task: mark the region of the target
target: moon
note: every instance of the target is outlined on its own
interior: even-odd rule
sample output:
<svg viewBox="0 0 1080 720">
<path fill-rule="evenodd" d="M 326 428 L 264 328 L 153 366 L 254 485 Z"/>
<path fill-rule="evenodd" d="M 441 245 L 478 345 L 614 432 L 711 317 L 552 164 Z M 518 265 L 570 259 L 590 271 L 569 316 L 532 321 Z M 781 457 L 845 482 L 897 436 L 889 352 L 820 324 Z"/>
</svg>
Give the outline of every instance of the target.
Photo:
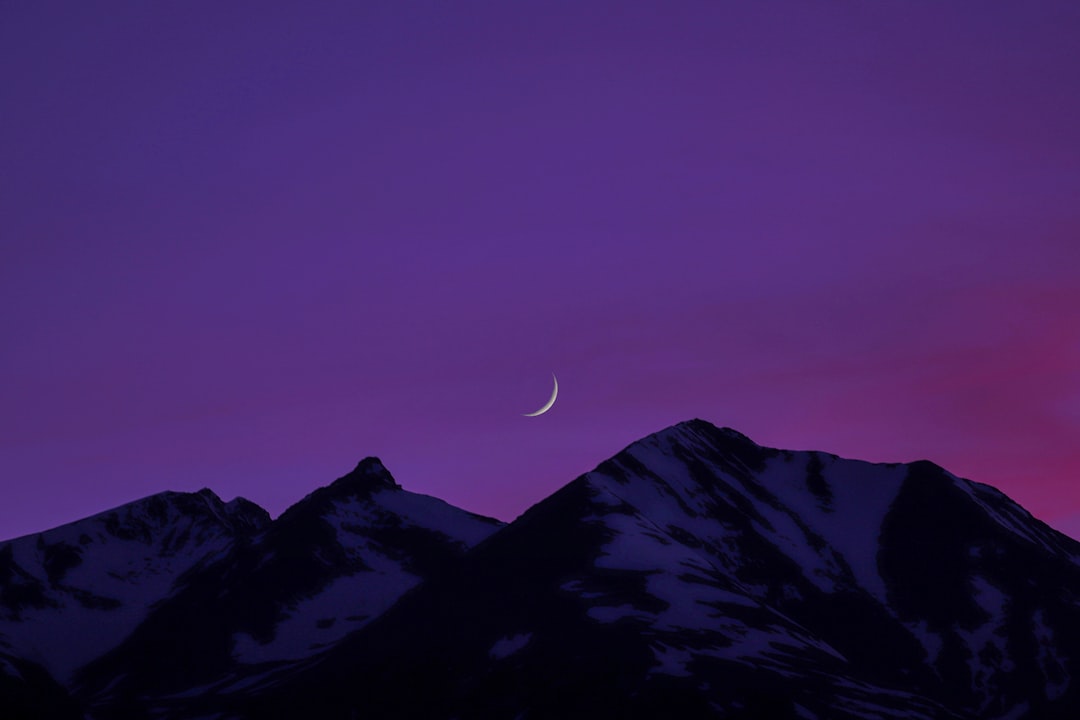
<svg viewBox="0 0 1080 720">
<path fill-rule="evenodd" d="M 541 408 L 534 412 L 522 415 L 526 417 L 533 417 L 541 415 L 547 412 L 555 403 L 558 393 L 558 383 L 554 373 L 552 373 L 554 384 L 554 388 L 550 398 Z"/>
</svg>

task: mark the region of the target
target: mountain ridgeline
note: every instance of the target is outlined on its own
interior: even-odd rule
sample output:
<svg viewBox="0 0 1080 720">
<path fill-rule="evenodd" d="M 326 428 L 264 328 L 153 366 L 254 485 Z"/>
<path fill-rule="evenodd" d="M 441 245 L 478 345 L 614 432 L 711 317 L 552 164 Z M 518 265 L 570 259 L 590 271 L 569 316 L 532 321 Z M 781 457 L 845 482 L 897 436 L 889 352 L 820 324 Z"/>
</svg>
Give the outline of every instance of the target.
<svg viewBox="0 0 1080 720">
<path fill-rule="evenodd" d="M 211 492 L 164 493 L 46 532 L 0 543 L 0 708 L 4 717 L 134 720 L 157 718 L 666 718 L 1072 720 L 1080 711 L 1080 544 L 1041 523 L 997 489 L 954 476 L 933 463 L 875 464 L 819 453 L 763 448 L 736 431 L 694 419 L 641 439 L 506 524 L 401 489 L 378 460 L 367 457 L 352 472 L 301 500 L 275 520 L 245 499 L 224 503 Z"/>
</svg>

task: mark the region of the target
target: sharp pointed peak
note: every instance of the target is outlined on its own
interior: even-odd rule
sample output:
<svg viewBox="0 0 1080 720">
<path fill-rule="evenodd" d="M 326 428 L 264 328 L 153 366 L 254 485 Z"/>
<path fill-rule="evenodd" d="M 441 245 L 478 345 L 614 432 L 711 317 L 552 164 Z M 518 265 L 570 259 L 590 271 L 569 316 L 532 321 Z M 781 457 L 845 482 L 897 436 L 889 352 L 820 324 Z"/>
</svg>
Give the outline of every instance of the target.
<svg viewBox="0 0 1080 720">
<path fill-rule="evenodd" d="M 194 493 L 194 494 L 205 498 L 215 503 L 224 504 L 221 498 L 214 491 L 207 487 L 204 487 Z"/>
<path fill-rule="evenodd" d="M 378 457 L 369 456 L 360 460 L 353 470 L 333 482 L 329 487 L 340 489 L 366 489 L 370 490 L 383 489 L 401 489 L 401 487 L 386 468 Z"/>
<path fill-rule="evenodd" d="M 301 518 L 320 516 L 332 511 L 334 506 L 350 503 L 355 501 L 368 502 L 378 493 L 386 491 L 402 491 L 401 486 L 397 483 L 378 457 L 368 456 L 359 461 L 354 469 L 325 486 L 316 489 L 286 509 L 274 522 L 279 526 L 285 526 Z"/>
</svg>

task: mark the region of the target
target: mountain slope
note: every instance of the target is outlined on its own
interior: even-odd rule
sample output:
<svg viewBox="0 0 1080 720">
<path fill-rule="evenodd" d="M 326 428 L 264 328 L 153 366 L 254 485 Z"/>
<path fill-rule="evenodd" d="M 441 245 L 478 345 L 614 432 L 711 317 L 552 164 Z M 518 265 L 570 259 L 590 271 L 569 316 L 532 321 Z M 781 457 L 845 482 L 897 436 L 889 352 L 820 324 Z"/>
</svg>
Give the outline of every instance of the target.
<svg viewBox="0 0 1080 720">
<path fill-rule="evenodd" d="M 760 447 L 736 432 L 693 420 L 643 439 L 559 491 L 470 553 L 458 571 L 435 578 L 302 672 L 233 705 L 216 705 L 235 716 L 290 717 L 299 712 L 328 717 L 531 717 L 698 717 L 938 718 L 1071 717 L 1080 700 L 1074 678 L 1080 653 L 1080 548 L 992 488 L 957 478 L 928 462 L 881 466 L 813 452 L 787 452 Z"/>
<path fill-rule="evenodd" d="M 67 683 L 76 668 L 111 649 L 138 626 L 154 604 L 169 596 L 178 577 L 226 551 L 233 543 L 269 524 L 269 516 L 260 508 L 240 498 L 226 504 L 206 488 L 196 493 L 164 492 L 52 530 L 0 543 L 0 650 L 44 667 L 58 682 Z"/>
<path fill-rule="evenodd" d="M 500 522 L 463 511 L 437 499 L 402 490 L 376 458 L 366 458 L 353 471 L 295 504 L 258 534 L 238 544 L 222 557 L 182 578 L 176 595 L 158 607 L 118 649 L 87 667 L 78 678 L 78 694 L 107 713 L 140 714 L 157 703 L 167 707 L 188 697 L 225 692 L 263 682 L 333 645 L 389 608 L 402 594 L 501 527 Z"/>
<path fill-rule="evenodd" d="M 69 694 L 44 668 L 20 658 L 0 652 L 0 706 L 3 710 L 3 717 L 12 720 L 20 720 L 24 718 L 48 718 L 52 720 L 83 720 L 84 716 L 80 706 Z"/>
</svg>

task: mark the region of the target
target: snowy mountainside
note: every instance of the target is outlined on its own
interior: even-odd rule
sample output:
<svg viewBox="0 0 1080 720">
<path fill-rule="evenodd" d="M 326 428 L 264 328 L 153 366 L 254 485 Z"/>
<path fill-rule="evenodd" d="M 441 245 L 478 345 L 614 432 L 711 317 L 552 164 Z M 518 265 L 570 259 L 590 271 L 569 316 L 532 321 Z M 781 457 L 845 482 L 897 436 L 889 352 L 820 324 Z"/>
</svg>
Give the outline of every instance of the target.
<svg viewBox="0 0 1080 720">
<path fill-rule="evenodd" d="M 175 596 L 157 608 L 119 648 L 83 669 L 76 682 L 80 695 L 94 698 L 94 703 L 125 704 L 151 702 L 145 698 L 222 693 L 266 682 L 268 677 L 325 650 L 384 612 L 404 593 L 501 527 L 502 522 L 463 511 L 438 499 L 402 490 L 377 458 L 367 458 L 348 474 L 296 503 L 258 534 L 238 543 L 219 559 L 184 578 Z M 167 657 L 155 650 L 166 645 L 172 649 Z"/>
<path fill-rule="evenodd" d="M 1080 574 L 1075 563 L 1078 544 L 1038 521 L 996 489 L 961 479 L 926 461 L 897 465 L 877 465 L 814 452 L 789 452 L 759 447 L 740 433 L 695 420 L 641 440 L 585 478 L 598 502 L 610 497 L 631 508 L 657 535 L 691 551 L 750 598 L 794 620 L 868 677 L 908 687 L 975 717 L 1004 715 L 1025 708 L 1060 706 L 1066 693 L 1075 698 L 1079 689 L 1065 680 L 1080 648 L 1036 649 L 1039 634 L 1075 632 Z M 665 563 L 638 562 L 634 568 L 648 574 L 647 592 L 668 606 L 666 614 L 646 619 L 654 629 L 676 608 L 690 606 L 698 610 L 697 619 L 680 618 L 686 627 L 707 627 L 711 621 L 699 611 L 710 602 L 686 603 L 702 584 L 663 584 Z M 602 518 L 612 537 L 596 564 L 613 564 L 609 556 L 641 558 L 644 553 L 620 546 L 641 541 L 642 531 L 626 530 L 626 520 L 616 512 Z M 687 641 L 674 671 L 697 659 L 732 656 L 734 645 L 721 652 Z M 601 606 L 591 612 L 617 618 L 617 610 Z M 1056 616 L 1055 630 L 1043 630 L 1048 613 Z M 672 669 L 671 652 L 657 662 Z"/>
<path fill-rule="evenodd" d="M 648 718 L 664 712 L 682 717 L 859 718 L 1066 718 L 1080 705 L 1076 676 L 1080 657 L 1080 585 L 1075 542 L 1050 529 L 996 490 L 955 477 L 931 463 L 871 464 L 817 452 L 792 452 L 760 447 L 736 431 L 691 420 L 645 438 L 553 494 L 467 555 L 459 571 L 430 581 L 303 671 L 236 704 L 217 706 L 231 717 L 287 717 L 302 707 L 326 717 L 587 717 L 602 709 L 611 716 Z"/>
<path fill-rule="evenodd" d="M 241 498 L 226 504 L 207 488 L 196 493 L 163 492 L 45 532 L 0 543 L 0 649 L 45 667 L 57 681 L 67 682 L 76 668 L 115 646 L 139 624 L 154 604 L 169 596 L 178 577 L 227 550 L 238 538 L 250 535 L 270 523 L 266 511 Z"/>
</svg>

